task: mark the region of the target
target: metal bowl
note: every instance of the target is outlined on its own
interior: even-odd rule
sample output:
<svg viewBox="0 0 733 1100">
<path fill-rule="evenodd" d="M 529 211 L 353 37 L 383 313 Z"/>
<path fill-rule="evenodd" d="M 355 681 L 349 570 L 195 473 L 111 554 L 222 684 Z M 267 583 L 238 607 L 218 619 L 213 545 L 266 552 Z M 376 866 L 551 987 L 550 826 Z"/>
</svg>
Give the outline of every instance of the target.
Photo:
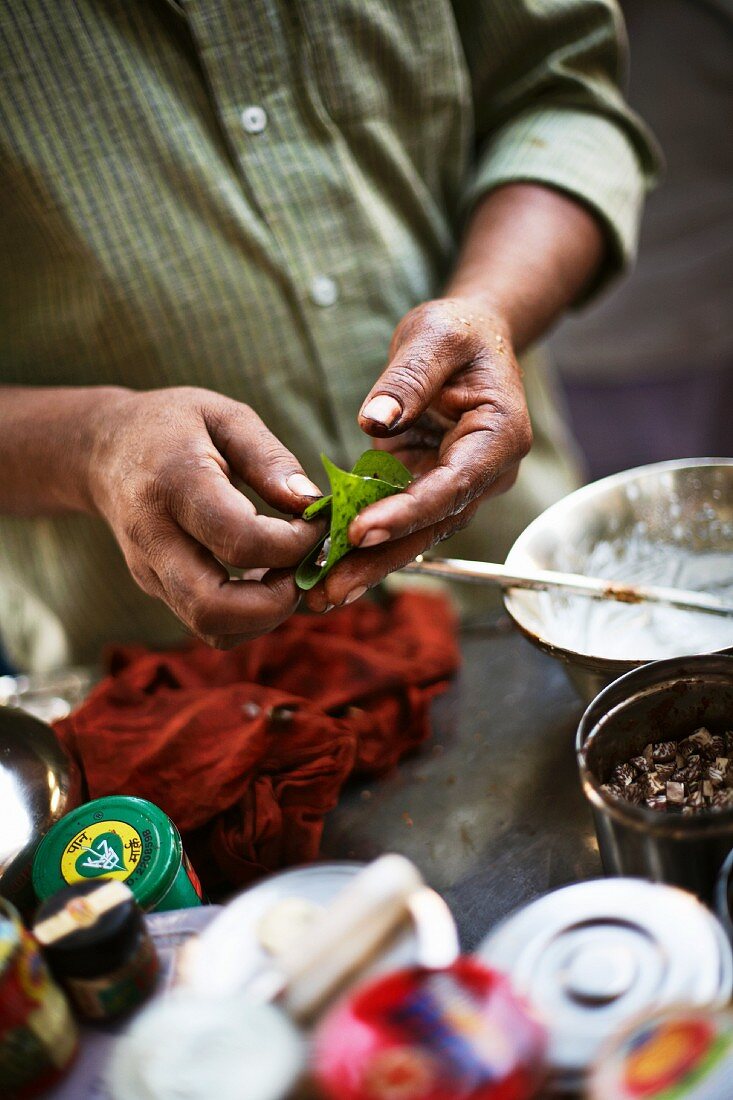
<svg viewBox="0 0 733 1100">
<path fill-rule="evenodd" d="M 22 711 L 0 707 L 0 894 L 12 901 L 26 915 L 36 902 L 31 882 L 32 859 L 39 842 L 53 824 L 82 801 L 82 781 L 78 768 L 63 750 L 51 727 Z"/>
<path fill-rule="evenodd" d="M 512 569 L 544 568 L 641 583 L 655 583 L 710 592 L 733 600 L 733 459 L 697 459 L 658 463 L 617 474 L 581 488 L 545 511 L 518 537 L 506 560 Z M 507 611 L 521 631 L 538 647 L 563 661 L 569 676 L 586 702 L 619 676 L 652 660 L 710 652 L 733 652 L 733 620 L 663 608 L 596 601 L 554 593 L 512 590 L 504 596 Z"/>
</svg>

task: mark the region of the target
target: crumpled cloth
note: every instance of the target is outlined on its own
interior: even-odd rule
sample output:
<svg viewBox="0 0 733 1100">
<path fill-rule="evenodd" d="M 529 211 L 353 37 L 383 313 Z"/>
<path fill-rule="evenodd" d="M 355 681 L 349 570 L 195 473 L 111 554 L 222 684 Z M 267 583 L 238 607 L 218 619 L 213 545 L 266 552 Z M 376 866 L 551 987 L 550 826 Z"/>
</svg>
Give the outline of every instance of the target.
<svg viewBox="0 0 733 1100">
<path fill-rule="evenodd" d="M 248 883 L 267 871 L 317 858 L 325 815 L 336 805 L 341 789 L 351 774 L 382 774 L 430 734 L 429 704 L 445 687 L 459 665 L 455 618 L 444 597 L 407 591 L 392 598 L 386 608 L 365 600 L 322 616 L 294 616 L 275 631 L 226 653 L 195 643 L 175 652 L 152 652 L 140 647 L 115 648 L 108 653 L 109 673 L 77 711 L 55 725 L 58 736 L 83 769 L 90 799 L 112 794 L 140 795 L 161 807 L 178 826 L 195 869 L 212 896 Z"/>
</svg>

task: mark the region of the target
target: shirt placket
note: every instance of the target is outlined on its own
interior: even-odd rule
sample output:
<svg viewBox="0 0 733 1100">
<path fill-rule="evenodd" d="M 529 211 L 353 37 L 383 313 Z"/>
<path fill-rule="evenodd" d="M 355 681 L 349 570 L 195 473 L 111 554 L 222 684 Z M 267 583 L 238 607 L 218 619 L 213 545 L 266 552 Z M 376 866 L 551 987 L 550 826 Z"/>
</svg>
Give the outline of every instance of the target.
<svg viewBox="0 0 733 1100">
<path fill-rule="evenodd" d="M 238 169 L 243 189 L 265 225 L 273 257 L 287 286 L 295 324 L 305 333 L 310 362 L 293 364 L 294 371 L 307 370 L 323 407 L 324 395 L 332 418 L 328 433 L 337 439 L 344 462 L 365 439 L 356 428 L 355 411 L 377 373 L 377 365 L 386 351 L 391 325 L 385 317 L 381 341 L 375 339 L 375 323 L 364 303 L 370 299 L 374 274 L 361 260 L 376 247 L 327 128 L 320 124 L 309 97 L 299 87 L 291 68 L 287 27 L 283 25 L 279 6 L 266 2 L 212 4 L 193 1 L 185 3 L 214 102 Z M 374 362 L 362 371 L 353 369 L 353 357 L 362 358 L 371 345 Z"/>
</svg>

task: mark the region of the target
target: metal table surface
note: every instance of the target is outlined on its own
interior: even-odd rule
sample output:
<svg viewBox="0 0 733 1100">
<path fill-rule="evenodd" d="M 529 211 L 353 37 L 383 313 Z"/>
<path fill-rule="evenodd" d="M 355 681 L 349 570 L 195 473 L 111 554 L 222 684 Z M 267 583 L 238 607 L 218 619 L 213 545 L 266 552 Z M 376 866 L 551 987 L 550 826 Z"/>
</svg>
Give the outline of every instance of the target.
<svg viewBox="0 0 733 1100">
<path fill-rule="evenodd" d="M 559 662 L 539 652 L 503 617 L 462 631 L 463 668 L 457 680 L 435 704 L 433 737 L 387 777 L 349 786 L 325 825 L 321 857 L 369 860 L 386 851 L 398 851 L 414 861 L 430 884 L 442 894 L 454 913 L 464 950 L 474 949 L 491 927 L 514 909 L 555 887 L 602 873 L 590 812 L 582 794 L 574 754 L 575 731 L 584 707 Z"/>
</svg>

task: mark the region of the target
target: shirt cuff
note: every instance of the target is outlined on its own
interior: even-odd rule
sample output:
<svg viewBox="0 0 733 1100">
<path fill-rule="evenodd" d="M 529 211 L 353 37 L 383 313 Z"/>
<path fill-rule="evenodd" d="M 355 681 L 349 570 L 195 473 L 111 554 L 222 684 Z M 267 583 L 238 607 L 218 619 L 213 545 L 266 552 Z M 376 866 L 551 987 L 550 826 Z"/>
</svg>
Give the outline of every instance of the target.
<svg viewBox="0 0 733 1100">
<path fill-rule="evenodd" d="M 618 124 L 598 114 L 570 108 L 540 108 L 523 113 L 498 130 L 485 145 L 464 195 L 464 210 L 469 211 L 481 197 L 497 186 L 513 182 L 539 183 L 562 191 L 577 199 L 595 214 L 604 227 L 609 245 L 604 264 L 581 298 L 585 302 L 632 263 L 636 254 L 640 218 L 645 194 L 655 178 L 655 158 L 649 146 L 640 150 L 641 158 L 631 139 Z"/>
</svg>

